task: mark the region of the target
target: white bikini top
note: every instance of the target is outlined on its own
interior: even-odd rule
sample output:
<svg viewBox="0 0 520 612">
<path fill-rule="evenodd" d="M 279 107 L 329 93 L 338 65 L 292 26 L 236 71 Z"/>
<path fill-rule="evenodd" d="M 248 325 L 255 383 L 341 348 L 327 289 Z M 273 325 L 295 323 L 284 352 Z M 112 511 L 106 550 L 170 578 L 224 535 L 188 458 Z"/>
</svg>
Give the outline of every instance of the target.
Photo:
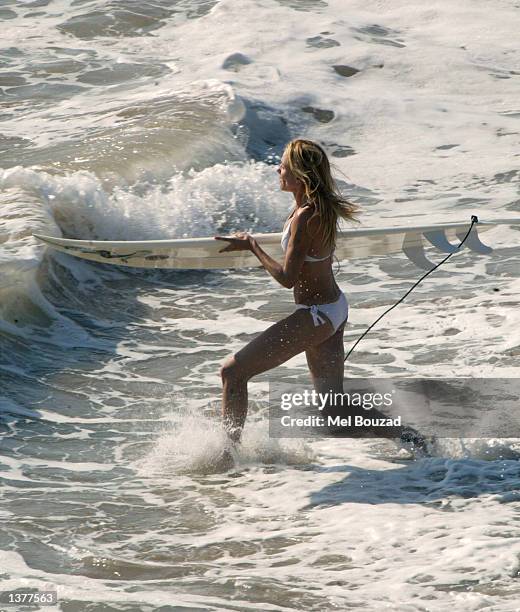
<svg viewBox="0 0 520 612">
<path fill-rule="evenodd" d="M 282 250 L 286 253 L 288 242 L 289 242 L 291 221 L 290 219 L 287 225 L 282 234 L 281 243 Z M 330 254 L 322 258 L 315 258 L 308 255 L 305 257 L 304 261 L 309 262 L 316 262 L 323 261 L 331 257 L 334 251 L 333 250 Z"/>
</svg>

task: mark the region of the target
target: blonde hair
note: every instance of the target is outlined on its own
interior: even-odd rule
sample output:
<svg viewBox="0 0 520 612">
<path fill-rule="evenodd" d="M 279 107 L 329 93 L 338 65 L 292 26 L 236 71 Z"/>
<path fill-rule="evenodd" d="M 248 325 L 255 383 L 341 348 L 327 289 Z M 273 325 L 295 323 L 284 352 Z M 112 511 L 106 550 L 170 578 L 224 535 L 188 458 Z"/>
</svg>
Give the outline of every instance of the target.
<svg viewBox="0 0 520 612">
<path fill-rule="evenodd" d="M 338 220 L 341 218 L 347 221 L 353 221 L 360 223 L 355 217 L 362 209 L 344 198 L 341 194 L 331 173 L 330 163 L 324 150 L 317 144 L 312 141 L 303 139 L 294 139 L 287 144 L 284 151 L 289 169 L 303 184 L 307 201 L 315 204 L 315 211 L 311 218 L 318 214 L 320 221 L 318 231 L 323 227 L 324 241 L 326 245 L 335 248 L 338 225 Z"/>
</svg>

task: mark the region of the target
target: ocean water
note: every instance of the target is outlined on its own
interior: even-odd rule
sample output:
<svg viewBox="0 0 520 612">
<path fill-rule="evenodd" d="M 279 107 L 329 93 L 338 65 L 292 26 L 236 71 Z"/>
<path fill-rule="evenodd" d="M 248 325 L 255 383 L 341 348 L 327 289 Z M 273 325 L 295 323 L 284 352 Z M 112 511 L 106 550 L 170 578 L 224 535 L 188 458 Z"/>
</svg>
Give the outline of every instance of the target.
<svg viewBox="0 0 520 612">
<path fill-rule="evenodd" d="M 249 415 L 235 469 L 217 474 L 212 467 L 223 443 L 218 421 L 220 394 L 219 367 L 224 358 L 292 310 L 293 297 L 260 269 L 209 271 L 150 271 L 90 263 L 48 250 L 32 237 L 33 232 L 76 238 L 129 240 L 212 235 L 236 230 L 278 232 L 293 202 L 278 190 L 276 163 L 286 141 L 296 137 L 314 138 L 327 149 L 343 192 L 362 207 L 364 227 L 519 216 L 520 50 L 517 44 L 520 3 L 514 0 L 404 2 L 400 0 L 128 0 L 3 0 L 0 4 L 0 447 L 0 590 L 57 590 L 57 609 L 67 611 L 295 610 L 514 611 L 520 599 L 519 440 L 440 439 L 430 457 L 406 456 L 390 440 L 274 439 L 268 436 L 266 411 L 269 381 L 310 382 L 304 354 L 249 382 Z M 495 250 L 485 257 L 463 249 L 430 276 L 364 339 L 346 364 L 346 377 L 517 378 L 520 374 L 520 257 L 518 228 L 500 226 L 481 236 Z M 339 262 L 336 277 L 351 303 L 345 338 L 346 349 L 423 274 L 403 254 Z M 434 262 L 444 255 L 426 250 Z"/>
</svg>

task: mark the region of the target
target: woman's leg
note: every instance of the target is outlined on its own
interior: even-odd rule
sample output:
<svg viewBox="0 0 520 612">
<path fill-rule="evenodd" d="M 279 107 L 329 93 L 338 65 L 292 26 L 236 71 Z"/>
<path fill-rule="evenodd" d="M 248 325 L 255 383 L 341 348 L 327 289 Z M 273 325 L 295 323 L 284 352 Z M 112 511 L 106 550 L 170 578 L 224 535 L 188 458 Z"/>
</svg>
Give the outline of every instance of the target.
<svg viewBox="0 0 520 612">
<path fill-rule="evenodd" d="M 316 344 L 306 349 L 306 356 L 314 388 L 319 393 L 344 393 L 344 342 L 343 338 L 345 321 L 335 333 L 320 344 Z M 399 437 L 404 429 L 400 427 L 377 427 L 369 433 Z M 388 416 L 373 407 L 370 411 L 361 410 L 358 414 L 373 418 L 388 418 Z M 328 409 L 331 414 L 338 413 L 332 404 Z M 355 410 L 349 410 L 352 414 L 356 414 Z"/>
<path fill-rule="evenodd" d="M 343 393 L 344 370 L 344 342 L 343 338 L 346 321 L 340 325 L 337 331 L 321 343 L 313 345 L 306 349 L 306 356 L 314 388 L 318 392 L 326 393 L 330 391 L 338 393 Z"/>
<path fill-rule="evenodd" d="M 224 423 L 231 439 L 235 442 L 239 441 L 246 417 L 248 405 L 247 381 L 254 376 L 278 366 L 311 346 L 322 343 L 333 334 L 332 325 L 327 321 L 319 326 L 315 326 L 310 312 L 306 309 L 299 309 L 284 319 L 272 325 L 234 355 L 225 361 L 220 371 L 223 383 L 223 404 L 222 408 Z"/>
</svg>

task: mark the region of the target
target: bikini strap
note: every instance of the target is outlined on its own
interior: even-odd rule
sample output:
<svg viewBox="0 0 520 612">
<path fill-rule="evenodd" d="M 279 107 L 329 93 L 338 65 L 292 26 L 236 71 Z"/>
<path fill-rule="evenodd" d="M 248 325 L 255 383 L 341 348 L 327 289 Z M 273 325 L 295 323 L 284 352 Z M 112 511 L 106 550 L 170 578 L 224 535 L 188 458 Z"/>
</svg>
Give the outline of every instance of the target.
<svg viewBox="0 0 520 612">
<path fill-rule="evenodd" d="M 311 316 L 312 316 L 313 322 L 315 326 L 318 326 L 325 323 L 326 321 L 320 315 L 318 311 L 319 306 L 317 305 L 313 305 L 309 307 Z"/>
</svg>

